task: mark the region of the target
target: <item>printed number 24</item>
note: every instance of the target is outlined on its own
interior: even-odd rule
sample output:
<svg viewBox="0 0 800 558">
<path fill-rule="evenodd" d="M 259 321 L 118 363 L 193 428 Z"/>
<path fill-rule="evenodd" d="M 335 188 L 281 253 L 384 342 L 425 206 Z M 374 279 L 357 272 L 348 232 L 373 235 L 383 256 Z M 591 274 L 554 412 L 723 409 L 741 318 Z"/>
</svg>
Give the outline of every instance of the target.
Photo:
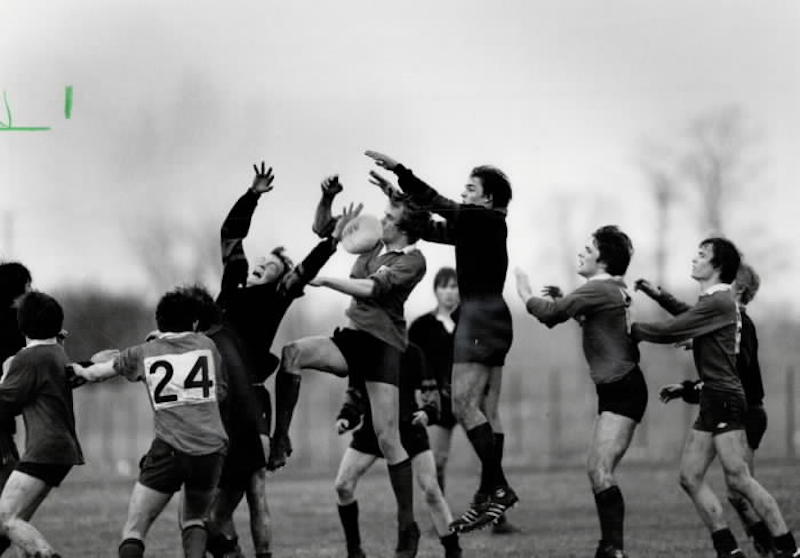
<svg viewBox="0 0 800 558">
<path fill-rule="evenodd" d="M 202 388 L 204 398 L 208 398 L 213 382 L 209 379 L 208 364 L 208 360 L 206 356 L 200 356 L 195 363 L 184 381 L 183 389 Z M 176 394 L 163 395 L 162 392 L 169 383 L 173 375 L 174 371 L 173 366 L 167 361 L 163 360 L 159 360 L 150 365 L 149 374 L 156 374 L 159 368 L 163 368 L 164 372 L 164 376 L 154 389 L 153 400 L 157 404 L 177 401 L 178 397 Z M 197 380 L 198 373 L 201 375 L 201 380 Z"/>
</svg>

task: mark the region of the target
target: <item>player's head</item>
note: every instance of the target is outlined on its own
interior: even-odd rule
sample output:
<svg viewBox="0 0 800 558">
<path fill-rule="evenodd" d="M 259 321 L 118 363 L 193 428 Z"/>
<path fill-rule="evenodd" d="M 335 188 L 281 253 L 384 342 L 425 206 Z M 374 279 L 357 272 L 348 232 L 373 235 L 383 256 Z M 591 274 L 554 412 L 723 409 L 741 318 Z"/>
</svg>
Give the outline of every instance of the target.
<svg viewBox="0 0 800 558">
<path fill-rule="evenodd" d="M 381 219 L 382 233 L 381 240 L 386 244 L 392 244 L 404 239 L 407 244 L 413 244 L 419 239 L 430 218 L 430 214 L 426 211 L 419 208 L 405 199 L 399 200 L 390 200 L 385 209 L 383 218 Z"/>
<path fill-rule="evenodd" d="M 699 281 L 713 280 L 716 275 L 720 283 L 730 284 L 735 280 L 741 261 L 740 253 L 734 244 L 725 238 L 717 237 L 709 237 L 700 242 L 696 256 L 692 260 L 692 278 Z"/>
<path fill-rule="evenodd" d="M 194 331 L 198 319 L 196 314 L 197 310 L 197 305 L 196 300 L 181 288 L 177 288 L 164 294 L 159 301 L 156 308 L 156 322 L 157 328 L 161 333 L 172 332 L 181 332 Z"/>
<path fill-rule="evenodd" d="M 614 225 L 607 225 L 599 228 L 592 233 L 591 240 L 591 247 L 584 248 L 583 260 L 579 257 L 579 274 L 587 276 L 596 274 L 585 275 L 593 263 L 601 273 L 603 271 L 613 276 L 621 276 L 626 273 L 633 253 L 632 243 L 628 235 Z M 584 267 L 580 268 L 582 262 Z"/>
<path fill-rule="evenodd" d="M 13 305 L 16 300 L 18 303 L 21 296 L 30 291 L 32 278 L 30 272 L 23 264 L 16 262 L 5 262 L 0 265 L 0 304 L 2 308 L 7 308 Z"/>
<path fill-rule="evenodd" d="M 289 259 L 283 246 L 278 246 L 265 256 L 260 257 L 256 259 L 250 269 L 246 283 L 248 287 L 264 285 L 275 283 L 281 279 L 286 273 L 292 269 L 293 265 L 292 261 Z"/>
<path fill-rule="evenodd" d="M 501 209 L 507 208 L 512 196 L 510 181 L 503 171 L 493 166 L 487 165 L 482 165 L 472 169 L 469 179 L 461 195 L 463 203 L 483 206 L 488 208 Z"/>
<path fill-rule="evenodd" d="M 198 331 L 205 331 L 222 321 L 222 314 L 220 309 L 205 287 L 201 285 L 194 285 L 177 289 L 193 299 L 195 303 L 194 315 L 195 329 Z"/>
<path fill-rule="evenodd" d="M 746 263 L 741 263 L 737 272 L 734 284 L 734 288 L 738 301 L 743 305 L 747 305 L 755 296 L 760 286 L 760 277 L 750 265 Z"/>
<path fill-rule="evenodd" d="M 64 316 L 63 310 L 59 303 L 52 297 L 44 293 L 36 291 L 32 291 L 22 296 L 17 313 L 20 330 L 27 338 L 38 340 L 56 338 L 62 329 Z"/>
<path fill-rule="evenodd" d="M 434 277 L 433 286 L 438 305 L 445 308 L 454 309 L 459 303 L 459 295 L 456 271 L 453 267 L 443 267 L 439 269 Z"/>
</svg>

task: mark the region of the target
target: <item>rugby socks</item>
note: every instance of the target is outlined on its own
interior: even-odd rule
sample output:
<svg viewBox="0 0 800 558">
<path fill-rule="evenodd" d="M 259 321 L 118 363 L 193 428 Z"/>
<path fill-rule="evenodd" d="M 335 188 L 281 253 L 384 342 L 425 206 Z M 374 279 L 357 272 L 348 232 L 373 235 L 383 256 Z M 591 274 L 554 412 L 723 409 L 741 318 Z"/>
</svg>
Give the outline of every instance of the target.
<svg viewBox="0 0 800 558">
<path fill-rule="evenodd" d="M 274 435 L 273 439 L 283 436 L 287 436 L 294 410 L 298 400 L 301 381 L 301 375 L 289 373 L 283 369 L 283 363 L 281 363 L 281 367 L 276 375 L 275 386 L 276 411 Z"/>
<path fill-rule="evenodd" d="M 465 432 L 481 463 L 481 477 L 478 492 L 482 494 L 490 494 L 495 487 L 495 478 L 496 462 L 494 450 L 494 437 L 492 429 L 487 421 Z"/>
<path fill-rule="evenodd" d="M 618 487 L 615 485 L 594 495 L 600 523 L 602 540 L 607 544 L 612 546 L 616 549 L 624 550 L 624 519 L 625 509 L 623 497 Z"/>
<path fill-rule="evenodd" d="M 719 530 L 712 532 L 712 540 L 715 550 L 719 553 L 730 553 L 738 549 L 738 545 L 732 533 L 729 528 Z"/>
<path fill-rule="evenodd" d="M 11 540 L 4 536 L 0 536 L 0 555 L 11 546 Z"/>
<path fill-rule="evenodd" d="M 797 549 L 796 542 L 790 530 L 786 534 L 774 537 L 774 545 L 776 550 L 780 553 L 787 553 L 785 554 L 794 553 Z"/>
<path fill-rule="evenodd" d="M 414 523 L 413 502 L 413 475 L 410 457 L 400 462 L 392 465 L 388 465 L 388 469 L 391 483 L 397 503 L 398 528 L 402 530 Z"/>
<path fill-rule="evenodd" d="M 503 470 L 502 463 L 504 451 L 504 433 L 495 432 L 493 435 L 494 445 L 494 450 L 496 462 L 496 471 L 495 486 L 499 486 L 506 488 L 509 486 Z"/>
<path fill-rule="evenodd" d="M 344 531 L 348 554 L 353 554 L 360 549 L 361 545 L 359 526 L 359 509 L 357 499 L 349 504 L 343 505 L 338 505 L 338 511 L 341 523 Z"/>
<path fill-rule="evenodd" d="M 273 558 L 271 551 L 270 552 L 266 552 L 256 553 L 255 557 L 258 558 Z"/>
<path fill-rule="evenodd" d="M 747 528 L 748 533 L 752 537 L 754 542 L 762 548 L 768 549 L 773 548 L 774 545 L 772 536 L 768 528 L 764 522 L 761 521 Z"/>
<path fill-rule="evenodd" d="M 118 548 L 118 554 L 119 558 L 143 558 L 145 546 L 142 540 L 133 538 L 129 538 L 122 541 Z"/>
<path fill-rule="evenodd" d="M 462 551 L 459 542 L 458 533 L 451 533 L 445 536 L 440 537 L 440 541 L 445 551 L 445 555 L 448 556 L 456 553 Z"/>
<path fill-rule="evenodd" d="M 182 530 L 181 534 L 184 553 L 184 556 L 188 558 L 204 558 L 206 554 L 207 531 L 204 525 L 189 525 Z"/>
</svg>

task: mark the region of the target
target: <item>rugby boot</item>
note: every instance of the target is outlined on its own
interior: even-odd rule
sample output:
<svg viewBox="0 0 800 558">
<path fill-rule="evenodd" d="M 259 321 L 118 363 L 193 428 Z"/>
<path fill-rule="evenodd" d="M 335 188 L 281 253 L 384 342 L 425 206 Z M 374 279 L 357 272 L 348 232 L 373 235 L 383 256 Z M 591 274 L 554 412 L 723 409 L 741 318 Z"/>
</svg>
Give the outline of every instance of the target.
<svg viewBox="0 0 800 558">
<path fill-rule="evenodd" d="M 762 543 L 753 539 L 753 546 L 756 553 L 759 558 L 774 558 L 777 551 L 771 546 L 768 547 L 763 545 Z"/>
<path fill-rule="evenodd" d="M 599 543 L 596 551 L 595 558 L 627 558 L 627 554 L 621 549 L 616 548 L 612 545 L 605 542 L 601 540 Z"/>
<path fill-rule="evenodd" d="M 292 446 L 288 435 L 279 435 L 274 437 L 271 444 L 269 458 L 267 464 L 267 470 L 274 471 L 284 466 L 288 458 L 292 453 Z"/>
<path fill-rule="evenodd" d="M 797 549 L 793 551 L 780 551 L 776 550 L 774 554 L 775 558 L 800 558 L 800 549 Z"/>
<path fill-rule="evenodd" d="M 358 549 L 352 550 L 348 550 L 347 557 L 348 558 L 366 558 L 366 557 L 362 549 L 359 547 Z"/>
<path fill-rule="evenodd" d="M 498 487 L 489 497 L 488 501 L 482 512 L 473 522 L 462 527 L 463 532 L 479 529 L 489 524 L 499 521 L 502 516 L 517 503 L 519 499 L 514 491 L 509 487 Z"/>
<path fill-rule="evenodd" d="M 502 535 L 520 533 L 521 529 L 508 521 L 506 516 L 504 513 L 492 526 L 491 533 L 495 535 Z"/>
<path fill-rule="evenodd" d="M 398 531 L 398 541 L 396 549 L 395 558 L 414 558 L 417 554 L 419 541 L 421 534 L 418 526 L 415 521 L 406 527 Z"/>
<path fill-rule="evenodd" d="M 482 516 L 489 502 L 489 496 L 483 493 L 478 492 L 474 496 L 469 508 L 450 524 L 449 528 L 452 532 L 459 533 L 468 531 L 473 529 L 466 529 L 466 527 L 473 524 L 478 518 Z"/>
<path fill-rule="evenodd" d="M 717 551 L 717 558 L 746 558 L 746 555 L 738 548 L 734 550 L 729 552 L 723 551 Z"/>
</svg>

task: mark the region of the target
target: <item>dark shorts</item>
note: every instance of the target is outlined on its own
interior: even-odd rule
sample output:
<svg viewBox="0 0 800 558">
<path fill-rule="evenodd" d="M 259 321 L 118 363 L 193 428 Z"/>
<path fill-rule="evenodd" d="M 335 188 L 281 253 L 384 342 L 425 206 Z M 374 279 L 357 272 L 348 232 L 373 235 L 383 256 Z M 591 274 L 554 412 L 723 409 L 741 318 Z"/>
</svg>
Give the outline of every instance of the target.
<svg viewBox="0 0 800 558">
<path fill-rule="evenodd" d="M 210 454 L 197 456 L 184 453 L 177 450 L 162 440 L 155 438 L 149 450 L 141 459 L 139 481 L 142 485 L 162 493 L 171 494 L 180 490 L 181 486 L 185 486 L 188 490 L 213 490 L 218 484 L 225 454 L 217 452 Z"/>
<path fill-rule="evenodd" d="M 620 379 L 607 383 L 595 385 L 598 398 L 598 414 L 608 412 L 627 417 L 637 422 L 641 422 L 648 404 L 648 389 L 643 375 L 639 367 L 637 366 Z"/>
<path fill-rule="evenodd" d="M 398 386 L 399 382 L 401 351 L 364 331 L 348 328 L 337 328 L 331 338 L 343 356 L 348 366 L 348 373 L 357 381 L 364 381 L 385 383 Z"/>
<path fill-rule="evenodd" d="M 259 407 L 259 421 L 258 425 L 259 433 L 263 435 L 270 436 L 271 432 L 272 410 L 271 399 L 270 394 L 266 387 L 262 384 L 254 384 L 252 388 Z"/>
<path fill-rule="evenodd" d="M 37 463 L 21 461 L 16 464 L 14 470 L 36 478 L 42 481 L 47 485 L 51 487 L 58 487 L 74 465 Z"/>
<path fill-rule="evenodd" d="M 767 415 L 762 405 L 749 406 L 744 416 L 744 425 L 748 446 L 754 451 L 758 449 L 765 433 L 768 423 Z"/>
<path fill-rule="evenodd" d="M 454 335 L 454 344 L 453 363 L 466 363 L 470 362 L 479 363 L 491 367 L 504 365 L 506 356 L 510 349 L 513 338 L 511 315 L 507 306 L 502 296 L 463 300 L 460 305 L 457 324 Z"/>
<path fill-rule="evenodd" d="M 408 454 L 410 459 L 430 449 L 429 441 L 425 427 L 418 425 L 414 425 L 408 422 L 402 422 L 399 427 L 400 431 L 401 444 Z M 371 422 L 366 416 L 364 424 L 357 430 L 353 433 L 350 448 L 366 454 L 376 456 L 382 458 L 383 456 L 379 446 L 378 440 Z"/>
<path fill-rule="evenodd" d="M 736 430 L 744 430 L 744 419 L 747 407 L 745 399 L 742 395 L 702 389 L 700 393 L 700 410 L 697 418 L 693 425 L 693 429 L 704 432 L 708 432 L 717 435 Z"/>
<path fill-rule="evenodd" d="M 229 432 L 229 444 L 228 451 L 225 456 L 219 480 L 219 487 L 234 490 L 246 490 L 254 473 L 266 466 L 266 459 L 260 433 L 251 427 L 248 429 Z"/>
</svg>

